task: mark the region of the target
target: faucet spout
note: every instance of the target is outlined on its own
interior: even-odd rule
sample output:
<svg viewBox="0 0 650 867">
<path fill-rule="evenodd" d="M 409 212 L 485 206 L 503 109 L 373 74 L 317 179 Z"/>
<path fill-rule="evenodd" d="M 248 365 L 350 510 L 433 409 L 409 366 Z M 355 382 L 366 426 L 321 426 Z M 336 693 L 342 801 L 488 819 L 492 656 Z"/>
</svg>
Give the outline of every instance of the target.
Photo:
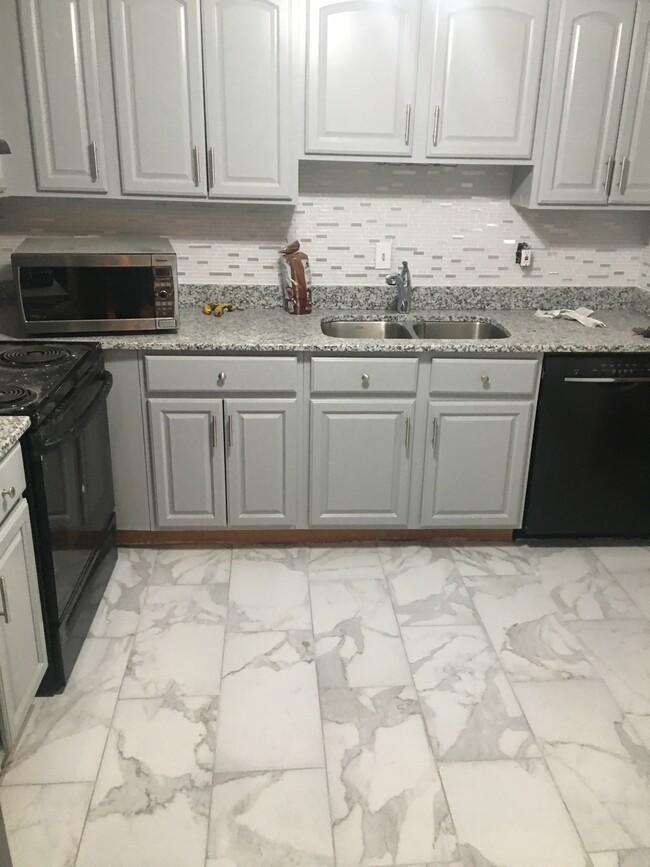
<svg viewBox="0 0 650 867">
<path fill-rule="evenodd" d="M 406 313 L 410 312 L 412 304 L 412 285 L 411 276 L 408 264 L 405 259 L 396 273 L 386 277 L 386 284 L 397 288 L 397 311 L 401 313 Z"/>
</svg>

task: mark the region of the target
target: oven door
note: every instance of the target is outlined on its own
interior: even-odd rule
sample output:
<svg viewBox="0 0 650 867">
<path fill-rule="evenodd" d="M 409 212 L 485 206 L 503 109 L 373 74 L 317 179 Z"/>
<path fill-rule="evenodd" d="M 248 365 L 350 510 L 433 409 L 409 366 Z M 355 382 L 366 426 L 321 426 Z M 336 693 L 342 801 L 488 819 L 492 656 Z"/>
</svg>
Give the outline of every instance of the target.
<svg viewBox="0 0 650 867">
<path fill-rule="evenodd" d="M 92 333 L 136 330 L 143 331 L 156 329 L 155 284 L 151 255 L 130 255 L 126 257 L 112 256 L 77 257 L 71 261 L 60 258 L 48 259 L 18 264 L 15 269 L 21 317 L 27 331 L 31 333 Z"/>
<path fill-rule="evenodd" d="M 114 510 L 114 500 L 106 399 L 112 384 L 112 376 L 103 370 L 98 374 L 79 384 L 73 393 L 40 429 L 43 479 L 49 531 L 58 622 L 63 623 L 84 586 L 87 571 L 98 549 L 102 547 Z"/>
</svg>

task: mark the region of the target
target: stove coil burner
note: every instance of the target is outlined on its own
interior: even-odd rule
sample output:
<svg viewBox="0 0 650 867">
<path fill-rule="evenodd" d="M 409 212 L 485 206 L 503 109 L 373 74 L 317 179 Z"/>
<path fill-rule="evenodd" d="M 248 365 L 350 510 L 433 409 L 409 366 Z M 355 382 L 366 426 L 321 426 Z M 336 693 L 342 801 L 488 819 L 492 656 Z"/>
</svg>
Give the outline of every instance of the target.
<svg viewBox="0 0 650 867">
<path fill-rule="evenodd" d="M 11 387 L 9 388 L 0 389 L 0 406 L 19 405 L 23 404 L 35 398 L 35 393 L 29 389 L 21 387 Z"/>
<path fill-rule="evenodd" d="M 49 347 L 30 347 L 6 350 L 0 354 L 0 361 L 22 366 L 45 365 L 62 361 L 70 357 L 70 352 L 64 348 Z"/>
</svg>

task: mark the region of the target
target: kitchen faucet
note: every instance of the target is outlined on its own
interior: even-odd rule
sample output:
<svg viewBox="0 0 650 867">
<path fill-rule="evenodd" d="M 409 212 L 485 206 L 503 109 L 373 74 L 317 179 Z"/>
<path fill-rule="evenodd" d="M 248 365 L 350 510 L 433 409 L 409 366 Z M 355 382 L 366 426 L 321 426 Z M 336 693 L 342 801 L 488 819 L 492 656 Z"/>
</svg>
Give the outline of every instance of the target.
<svg viewBox="0 0 650 867">
<path fill-rule="evenodd" d="M 406 313 L 410 312 L 412 304 L 412 286 L 410 270 L 407 261 L 404 260 L 396 273 L 389 275 L 385 278 L 387 285 L 397 287 L 397 311 L 401 313 Z"/>
</svg>

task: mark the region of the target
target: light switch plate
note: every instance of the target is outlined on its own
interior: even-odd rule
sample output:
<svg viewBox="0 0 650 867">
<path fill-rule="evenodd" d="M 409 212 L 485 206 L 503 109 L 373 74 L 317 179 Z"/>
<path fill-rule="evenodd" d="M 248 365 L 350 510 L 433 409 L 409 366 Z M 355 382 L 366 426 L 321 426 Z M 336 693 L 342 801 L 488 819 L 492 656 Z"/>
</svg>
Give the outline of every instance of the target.
<svg viewBox="0 0 650 867">
<path fill-rule="evenodd" d="M 376 250 L 375 267 L 378 269 L 390 269 L 391 257 L 391 248 L 392 246 L 390 241 L 378 242 L 376 245 Z"/>
</svg>

